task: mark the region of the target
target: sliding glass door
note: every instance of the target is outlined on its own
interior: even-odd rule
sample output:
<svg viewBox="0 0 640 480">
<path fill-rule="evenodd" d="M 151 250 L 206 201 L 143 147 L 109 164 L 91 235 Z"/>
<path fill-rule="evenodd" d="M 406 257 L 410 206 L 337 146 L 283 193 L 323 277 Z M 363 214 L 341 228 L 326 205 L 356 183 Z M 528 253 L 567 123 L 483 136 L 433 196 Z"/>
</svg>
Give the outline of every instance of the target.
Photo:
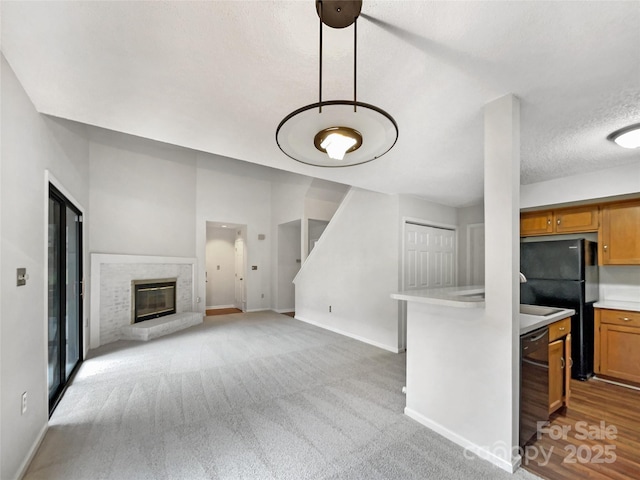
<svg viewBox="0 0 640 480">
<path fill-rule="evenodd" d="M 49 197 L 48 246 L 48 371 L 49 409 L 51 413 L 60 399 L 69 380 L 82 361 L 82 214 L 68 199 L 52 186 L 50 186 Z"/>
</svg>

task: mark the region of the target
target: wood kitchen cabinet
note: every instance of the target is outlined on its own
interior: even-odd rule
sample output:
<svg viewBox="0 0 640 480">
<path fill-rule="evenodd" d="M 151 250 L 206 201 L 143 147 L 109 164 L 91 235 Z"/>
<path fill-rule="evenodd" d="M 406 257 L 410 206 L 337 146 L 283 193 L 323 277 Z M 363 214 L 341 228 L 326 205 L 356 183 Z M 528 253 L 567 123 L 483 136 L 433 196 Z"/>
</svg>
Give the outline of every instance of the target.
<svg viewBox="0 0 640 480">
<path fill-rule="evenodd" d="M 604 205 L 602 211 L 602 223 L 599 233 L 599 265 L 640 265 L 640 199 L 629 202 L 623 202 Z"/>
<path fill-rule="evenodd" d="M 640 383 L 640 312 L 621 310 L 601 309 L 595 308 L 595 317 L 594 368 L 596 373 L 617 379 Z"/>
<path fill-rule="evenodd" d="M 549 352 L 548 356 L 549 360 L 549 413 L 552 413 L 561 407 L 569 405 L 570 391 L 571 365 L 572 365 L 571 354 L 571 318 L 569 317 L 554 323 L 549 326 Z"/>
<path fill-rule="evenodd" d="M 588 232 L 593 231 L 597 231 L 600 223 L 599 218 L 599 207 L 595 205 L 584 206 L 542 211 L 528 212 L 521 213 L 520 220 L 520 236 L 530 236 L 562 234 Z"/>
<path fill-rule="evenodd" d="M 553 233 L 553 211 L 536 211 L 534 212 L 525 212 L 520 214 L 520 235 L 523 236 L 546 235 Z"/>
</svg>

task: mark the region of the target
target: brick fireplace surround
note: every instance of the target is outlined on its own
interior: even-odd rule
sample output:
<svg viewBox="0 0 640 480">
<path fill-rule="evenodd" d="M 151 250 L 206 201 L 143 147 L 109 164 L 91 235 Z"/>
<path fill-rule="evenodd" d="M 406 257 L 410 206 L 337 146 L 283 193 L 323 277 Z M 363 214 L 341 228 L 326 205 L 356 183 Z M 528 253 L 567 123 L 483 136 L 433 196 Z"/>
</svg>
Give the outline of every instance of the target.
<svg viewBox="0 0 640 480">
<path fill-rule="evenodd" d="M 196 258 L 103 254 L 91 254 L 90 348 L 94 348 L 121 339 L 145 340 L 201 322 L 204 314 L 196 311 L 195 293 L 196 277 Z M 176 314 L 132 325 L 132 280 L 155 279 L 159 278 L 176 278 Z"/>
</svg>

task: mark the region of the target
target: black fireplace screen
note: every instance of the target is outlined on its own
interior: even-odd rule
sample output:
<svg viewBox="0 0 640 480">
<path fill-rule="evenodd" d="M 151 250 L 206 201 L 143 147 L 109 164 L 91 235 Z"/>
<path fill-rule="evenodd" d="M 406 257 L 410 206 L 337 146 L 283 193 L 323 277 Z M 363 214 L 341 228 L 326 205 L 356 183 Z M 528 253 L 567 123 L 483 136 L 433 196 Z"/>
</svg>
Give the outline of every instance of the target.
<svg viewBox="0 0 640 480">
<path fill-rule="evenodd" d="M 132 282 L 133 292 L 133 323 L 136 323 L 176 313 L 176 279 L 169 279 L 167 280 L 136 280 Z"/>
</svg>

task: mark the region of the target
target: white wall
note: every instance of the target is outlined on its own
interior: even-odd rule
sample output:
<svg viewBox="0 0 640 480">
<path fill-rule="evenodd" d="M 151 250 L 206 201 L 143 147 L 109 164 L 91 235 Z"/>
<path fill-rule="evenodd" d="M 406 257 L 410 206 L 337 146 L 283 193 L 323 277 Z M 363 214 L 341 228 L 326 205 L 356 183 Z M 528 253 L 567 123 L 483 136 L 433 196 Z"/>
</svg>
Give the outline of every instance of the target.
<svg viewBox="0 0 640 480">
<path fill-rule="evenodd" d="M 0 375 L 1 381 L 0 404 L 0 479 L 12 479 L 19 475 L 46 427 L 48 418 L 47 365 L 47 328 L 45 226 L 45 204 L 47 193 L 45 185 L 46 168 L 79 203 L 89 218 L 89 144 L 86 129 L 80 125 L 38 114 L 2 55 L 1 110 L 1 181 L 0 196 L 2 226 L 0 250 L 2 261 L 1 280 L 2 302 L 0 306 Z M 17 267 L 26 267 L 29 277 L 26 286 L 16 287 L 16 271 Z M 28 411 L 20 416 L 21 394 L 28 391 Z M 85 255 L 85 279 L 89 274 L 89 256 Z"/>
<path fill-rule="evenodd" d="M 195 213 L 196 183 L 195 152 L 163 143 L 101 129 L 91 128 L 91 176 L 90 191 L 92 210 L 90 225 L 90 245 L 93 252 L 100 253 L 195 257 Z"/>
<path fill-rule="evenodd" d="M 309 256 L 295 280 L 296 292 L 296 318 L 351 336 L 392 351 L 398 351 L 398 314 L 396 302 L 388 296 L 398 288 L 398 220 L 399 202 L 397 197 L 352 188 L 348 194 L 313 251 Z"/>
<path fill-rule="evenodd" d="M 272 203 L 271 207 L 272 211 L 272 221 L 275 229 L 279 225 L 293 221 L 300 220 L 304 214 L 305 202 L 306 195 L 312 182 L 312 178 L 286 172 L 279 172 L 272 176 L 272 184 L 271 195 Z"/>
<path fill-rule="evenodd" d="M 304 262 L 308 256 L 311 249 L 310 240 L 317 237 L 315 232 L 309 232 L 310 220 L 329 222 L 341 204 L 349 188 L 341 185 L 314 179 L 304 199 L 304 211 L 302 219 L 302 261 Z"/>
<path fill-rule="evenodd" d="M 419 219 L 430 225 L 455 227 L 457 220 L 457 212 L 455 208 L 437 204 L 414 197 L 381 194 L 353 188 L 347 195 L 328 225 L 316 247 L 309 256 L 296 279 L 296 318 L 339 332 L 392 351 L 402 351 L 405 345 L 404 328 L 404 309 L 394 300 L 390 300 L 390 294 L 399 290 L 401 285 L 402 233 L 403 221 L 408 218 Z"/>
<path fill-rule="evenodd" d="M 272 242 L 271 247 L 272 248 L 271 255 L 274 260 L 274 267 L 272 268 L 271 289 L 271 298 L 275 299 L 274 308 L 279 309 L 279 298 L 280 274 L 278 265 L 279 247 L 277 239 L 279 236 L 279 226 L 285 224 L 295 221 L 300 222 L 304 215 L 304 200 L 309 187 L 312 182 L 312 178 L 284 172 L 278 172 L 278 174 L 273 176 L 271 197 L 272 201 L 271 206 L 272 222 L 271 235 L 276 241 Z M 300 252 L 297 258 L 302 259 Z"/>
<path fill-rule="evenodd" d="M 602 301 L 625 301 L 636 302 L 640 301 L 640 266 L 603 266 L 599 268 L 599 299 Z"/>
<path fill-rule="evenodd" d="M 597 199 L 605 199 L 622 195 L 634 194 L 640 192 L 640 161 L 628 165 L 550 180 L 521 186 L 520 207 L 522 209 Z"/>
<path fill-rule="evenodd" d="M 272 231 L 271 226 L 271 178 L 273 174 L 271 169 L 210 154 L 197 153 L 196 208 L 196 256 L 198 260 L 199 296 L 205 298 L 205 277 L 206 221 L 225 222 L 246 225 L 246 235 L 245 254 L 247 269 L 245 279 L 247 294 L 247 311 L 271 308 Z M 265 240 L 258 240 L 259 234 L 265 234 Z M 250 266 L 256 266 L 258 270 L 252 270 Z M 203 302 L 200 310 L 204 310 Z"/>
<path fill-rule="evenodd" d="M 236 230 L 231 228 L 219 228 L 207 226 L 206 261 L 206 308 L 221 306 L 229 307 L 235 304 L 235 250 Z"/>
<path fill-rule="evenodd" d="M 295 288 L 293 281 L 301 266 L 301 221 L 298 220 L 285 224 L 279 226 L 277 240 L 278 247 L 277 264 L 278 278 L 277 301 L 274 309 L 280 312 L 287 312 L 295 310 Z"/>
</svg>

